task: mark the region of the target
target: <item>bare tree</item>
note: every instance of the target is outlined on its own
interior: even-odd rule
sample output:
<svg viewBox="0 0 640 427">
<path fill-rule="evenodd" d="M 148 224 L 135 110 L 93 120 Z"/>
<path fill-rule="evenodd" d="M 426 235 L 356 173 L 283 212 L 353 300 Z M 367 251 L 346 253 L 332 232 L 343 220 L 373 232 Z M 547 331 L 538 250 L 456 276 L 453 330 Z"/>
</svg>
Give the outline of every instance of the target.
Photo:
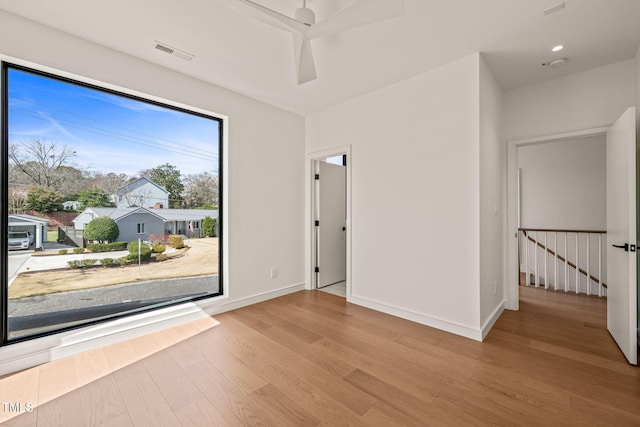
<svg viewBox="0 0 640 427">
<path fill-rule="evenodd" d="M 195 208 L 210 205 L 218 205 L 219 185 L 218 176 L 205 172 L 188 175 L 183 180 L 185 185 L 184 198 L 185 203 L 188 207 Z"/>
<path fill-rule="evenodd" d="M 76 152 L 65 145 L 61 147 L 55 142 L 48 143 L 43 139 L 34 139 L 34 140 L 10 145 L 9 150 L 9 159 L 19 171 L 28 176 L 35 186 L 51 189 L 59 189 L 68 174 L 72 159 L 76 156 Z"/>
<path fill-rule="evenodd" d="M 26 189 L 22 186 L 9 187 L 8 198 L 8 209 L 10 214 L 25 213 L 27 206 L 27 202 L 28 188 Z"/>
<path fill-rule="evenodd" d="M 90 174 L 87 178 L 86 186 L 87 184 L 89 188 L 98 188 L 111 195 L 124 186 L 128 182 L 130 177 L 125 174 L 117 174 L 112 172 L 106 173 L 97 171 Z"/>
</svg>

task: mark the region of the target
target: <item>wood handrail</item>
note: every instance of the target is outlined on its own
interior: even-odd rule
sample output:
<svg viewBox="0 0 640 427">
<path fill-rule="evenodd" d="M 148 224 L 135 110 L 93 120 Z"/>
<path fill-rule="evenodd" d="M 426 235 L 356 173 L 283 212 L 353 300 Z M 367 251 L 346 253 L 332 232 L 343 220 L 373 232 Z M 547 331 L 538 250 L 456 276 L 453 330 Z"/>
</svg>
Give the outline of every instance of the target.
<svg viewBox="0 0 640 427">
<path fill-rule="evenodd" d="M 518 228 L 518 231 L 522 231 L 525 232 L 529 231 L 540 232 L 549 232 L 570 233 L 574 233 L 603 234 L 607 234 L 607 230 L 581 230 L 559 229 L 553 229 L 531 228 Z"/>
<path fill-rule="evenodd" d="M 553 256 L 556 256 L 555 252 L 527 234 L 527 229 L 518 229 L 522 231 L 527 239 L 535 243 L 541 248 Z M 584 270 L 582 268 L 578 268 L 578 270 L 582 275 L 587 276 L 593 281 L 597 283 L 600 283 L 598 278 L 588 273 Z M 576 264 L 572 263 L 573 262 L 567 260 L 563 257 L 557 254 L 557 258 L 563 262 L 565 262 L 571 267 L 575 269 L 577 268 Z M 608 288 L 606 282 L 601 283 L 605 289 Z M 534 230 L 532 231 L 542 231 L 540 230 Z M 591 233 L 596 233 L 594 232 L 588 232 Z"/>
</svg>

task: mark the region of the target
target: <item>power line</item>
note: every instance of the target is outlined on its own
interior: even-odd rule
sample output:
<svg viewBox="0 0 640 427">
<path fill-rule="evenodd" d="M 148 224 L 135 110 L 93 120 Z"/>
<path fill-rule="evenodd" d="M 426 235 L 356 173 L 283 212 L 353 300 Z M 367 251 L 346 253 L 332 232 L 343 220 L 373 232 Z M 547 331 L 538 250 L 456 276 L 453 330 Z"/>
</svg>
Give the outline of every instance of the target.
<svg viewBox="0 0 640 427">
<path fill-rule="evenodd" d="M 170 139 L 160 137 L 121 126 L 99 120 L 92 117 L 82 115 L 77 113 L 62 109 L 46 104 L 40 103 L 35 101 L 17 97 L 12 97 L 13 100 L 19 100 L 29 104 L 42 106 L 43 107 L 48 108 L 54 111 L 58 111 L 69 115 L 79 117 L 86 120 L 91 121 L 114 128 L 123 130 L 135 134 L 141 135 L 169 143 L 175 145 L 183 147 L 189 150 L 193 150 L 193 148 L 189 146 Z M 213 151 L 207 153 L 213 156 L 218 155 Z M 70 121 L 66 119 L 59 118 L 62 120 Z M 207 150 L 202 150 L 203 152 L 207 152 Z M 9 109 L 13 111 L 13 108 Z M 84 125 L 89 127 L 88 125 Z"/>
<path fill-rule="evenodd" d="M 65 126 L 91 133 L 129 142 L 148 147 L 154 148 L 158 148 L 178 154 L 203 160 L 218 161 L 218 157 L 217 154 L 207 155 L 194 150 L 184 150 L 166 146 L 152 141 L 145 140 L 141 138 L 116 133 L 112 131 L 104 130 L 90 126 L 81 124 L 76 124 L 64 119 L 59 120 L 65 122 Z M 22 115 L 44 121 L 47 121 L 41 116 L 18 111 L 11 111 L 11 113 Z"/>
</svg>

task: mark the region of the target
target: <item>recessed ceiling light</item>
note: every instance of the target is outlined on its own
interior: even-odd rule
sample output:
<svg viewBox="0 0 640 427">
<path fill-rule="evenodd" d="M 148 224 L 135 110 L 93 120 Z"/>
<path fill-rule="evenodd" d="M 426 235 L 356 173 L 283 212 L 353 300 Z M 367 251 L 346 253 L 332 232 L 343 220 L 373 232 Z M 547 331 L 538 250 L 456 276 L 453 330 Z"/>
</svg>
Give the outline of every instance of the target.
<svg viewBox="0 0 640 427">
<path fill-rule="evenodd" d="M 553 52 L 557 52 L 563 49 L 563 45 L 558 45 L 552 48 L 552 50 Z"/>
</svg>

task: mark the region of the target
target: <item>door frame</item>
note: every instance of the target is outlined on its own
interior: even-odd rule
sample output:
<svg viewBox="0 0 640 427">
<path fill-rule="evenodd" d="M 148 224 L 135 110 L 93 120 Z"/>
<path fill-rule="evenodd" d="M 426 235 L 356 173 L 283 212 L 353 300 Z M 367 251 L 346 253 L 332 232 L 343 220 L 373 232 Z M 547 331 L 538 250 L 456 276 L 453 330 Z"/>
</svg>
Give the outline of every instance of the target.
<svg viewBox="0 0 640 427">
<path fill-rule="evenodd" d="M 574 131 L 564 132 L 510 140 L 507 141 L 507 218 L 505 231 L 507 254 L 505 273 L 505 291 L 506 301 L 505 308 L 511 310 L 519 310 L 519 287 L 518 242 L 519 217 L 520 211 L 519 191 L 518 148 L 522 146 L 537 144 L 553 141 L 567 140 L 586 137 L 604 135 L 611 126 L 610 125 Z"/>
<path fill-rule="evenodd" d="M 352 216 L 351 211 L 351 166 L 353 162 L 351 154 L 351 145 L 338 146 L 318 151 L 307 153 L 306 157 L 305 170 L 306 201 L 305 202 L 305 289 L 310 290 L 316 289 L 315 284 L 316 236 L 314 224 L 316 207 L 315 162 L 331 157 L 346 155 L 346 256 L 346 301 L 349 302 L 351 297 L 351 287 L 352 283 L 351 276 L 351 253 L 352 243 L 351 220 Z"/>
</svg>

